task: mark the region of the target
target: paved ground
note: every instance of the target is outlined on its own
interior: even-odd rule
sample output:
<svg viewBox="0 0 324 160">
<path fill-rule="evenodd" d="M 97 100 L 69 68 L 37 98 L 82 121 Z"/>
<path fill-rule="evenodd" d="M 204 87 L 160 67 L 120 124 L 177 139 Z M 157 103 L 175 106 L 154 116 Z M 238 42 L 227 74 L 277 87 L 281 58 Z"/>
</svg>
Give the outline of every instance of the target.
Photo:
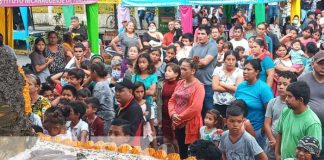
<svg viewBox="0 0 324 160">
<path fill-rule="evenodd" d="M 17 54 L 17 64 L 20 66 L 22 66 L 28 63 L 30 63 L 30 59 L 29 59 L 28 55 L 22 54 Z"/>
</svg>

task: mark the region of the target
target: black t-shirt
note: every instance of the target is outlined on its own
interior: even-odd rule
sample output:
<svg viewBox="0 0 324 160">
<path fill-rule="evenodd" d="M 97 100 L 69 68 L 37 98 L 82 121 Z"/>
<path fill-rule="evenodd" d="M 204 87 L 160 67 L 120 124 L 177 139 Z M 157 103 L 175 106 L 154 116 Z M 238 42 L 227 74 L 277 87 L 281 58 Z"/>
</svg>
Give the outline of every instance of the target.
<svg viewBox="0 0 324 160">
<path fill-rule="evenodd" d="M 125 108 L 117 112 L 116 117 L 117 118 L 123 119 L 128 121 L 130 124 L 133 135 L 135 135 L 135 134 L 139 128 L 142 123 L 144 119 L 143 118 L 143 112 L 140 106 L 136 101 L 134 98 Z"/>
<path fill-rule="evenodd" d="M 81 26 L 77 29 L 74 28 L 72 29 L 73 37 L 76 36 L 80 35 L 84 37 L 86 39 L 88 39 L 88 36 L 86 28 L 83 26 Z"/>
</svg>

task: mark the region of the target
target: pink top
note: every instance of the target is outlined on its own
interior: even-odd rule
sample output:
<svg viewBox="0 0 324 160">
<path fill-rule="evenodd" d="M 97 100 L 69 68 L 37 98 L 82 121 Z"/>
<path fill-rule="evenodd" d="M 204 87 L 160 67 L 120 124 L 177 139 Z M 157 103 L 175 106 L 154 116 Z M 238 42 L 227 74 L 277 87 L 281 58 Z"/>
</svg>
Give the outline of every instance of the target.
<svg viewBox="0 0 324 160">
<path fill-rule="evenodd" d="M 185 125 L 186 129 L 185 142 L 186 144 L 190 144 L 194 142 L 195 140 L 199 139 L 199 131 L 202 125 L 202 119 L 201 114 L 205 92 L 203 84 L 198 80 L 197 80 L 188 86 L 185 87 L 184 84 L 185 80 L 180 80 L 177 84 L 177 85 L 173 94 L 169 101 L 168 106 L 169 104 L 169 115 L 171 116 L 174 114 L 178 114 L 181 120 L 180 122 L 181 124 L 174 127 L 179 127 Z"/>
<path fill-rule="evenodd" d="M 312 38 L 309 38 L 305 40 L 304 38 L 301 38 L 299 39 L 304 46 L 305 48 L 306 46 L 309 42 L 314 42 L 316 45 L 316 41 Z"/>
</svg>

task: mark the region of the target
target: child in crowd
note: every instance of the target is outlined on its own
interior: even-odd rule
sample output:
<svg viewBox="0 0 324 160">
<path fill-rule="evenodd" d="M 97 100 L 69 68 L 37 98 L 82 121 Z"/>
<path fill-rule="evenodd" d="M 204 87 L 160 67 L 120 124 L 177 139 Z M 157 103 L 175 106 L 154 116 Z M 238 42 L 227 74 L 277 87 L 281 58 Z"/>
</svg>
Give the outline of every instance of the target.
<svg viewBox="0 0 324 160">
<path fill-rule="evenodd" d="M 176 51 L 176 57 L 177 61 L 179 61 L 183 58 L 188 57 L 188 55 L 186 55 L 186 53 L 184 49 L 184 44 L 182 42 L 178 41 L 174 43 L 174 45 L 176 48 L 177 53 Z"/>
<path fill-rule="evenodd" d="M 27 81 L 29 85 L 29 93 L 31 100 L 31 102 L 32 112 L 38 116 L 42 119 L 43 119 L 43 116 L 46 110 L 51 107 L 51 105 L 48 99 L 40 95 L 39 96 L 39 92 L 41 85 L 40 79 L 36 76 L 31 74 L 26 76 L 27 77 Z"/>
<path fill-rule="evenodd" d="M 143 83 L 141 82 L 136 82 L 134 85 L 133 94 L 135 99 L 141 107 L 143 112 L 144 119 L 143 130 L 143 137 L 146 145 L 151 143 L 152 141 L 152 146 L 155 147 L 156 147 L 156 141 L 153 141 L 156 134 L 155 127 L 154 129 L 155 112 L 154 108 L 148 103 L 146 102 L 145 97 L 145 88 Z"/>
<path fill-rule="evenodd" d="M 51 75 L 50 74 L 48 67 L 53 63 L 54 59 L 53 57 L 49 57 L 45 58 L 45 53 L 46 43 L 44 39 L 42 38 L 37 38 L 35 41 L 34 47 L 34 51 L 29 55 L 29 57 L 31 61 L 32 68 L 34 72 L 40 79 L 41 83 L 44 83 L 47 77 Z"/>
<path fill-rule="evenodd" d="M 284 57 L 284 59 L 288 59 L 290 57 L 292 63 L 292 67 L 298 70 L 299 68 L 300 70 L 303 66 L 303 61 L 304 57 L 309 57 L 303 52 L 302 47 L 302 43 L 298 40 L 296 40 L 291 43 L 292 47 L 288 54 Z"/>
<path fill-rule="evenodd" d="M 219 38 L 220 38 L 220 33 L 217 27 L 215 26 L 211 28 L 211 40 L 209 41 L 214 42 Z"/>
<path fill-rule="evenodd" d="M 54 100 L 51 103 L 52 106 L 58 106 L 59 102 L 63 100 L 63 101 L 67 101 L 72 102 L 70 101 L 75 101 L 76 99 L 77 90 L 75 89 L 76 88 L 70 85 L 67 85 L 62 88 L 62 94 Z"/>
<path fill-rule="evenodd" d="M 220 111 L 218 111 L 214 109 L 210 109 L 212 110 L 208 110 L 204 119 L 204 122 L 205 126 L 202 126 L 200 129 L 200 139 L 204 140 L 208 140 L 213 142 L 217 146 L 218 146 L 220 141 L 221 135 L 223 133 L 224 123 L 223 118 L 219 112 Z"/>
<path fill-rule="evenodd" d="M 265 148 L 265 152 L 267 155 L 269 159 L 274 160 L 275 158 L 275 152 L 274 148 L 275 148 L 277 132 L 276 132 L 275 128 L 283 109 L 287 106 L 285 102 L 286 96 L 287 98 L 286 89 L 290 83 L 291 84 L 292 83 L 298 80 L 296 76 L 293 72 L 285 71 L 284 72 L 280 72 L 278 76 L 277 89 L 279 94 L 280 95 L 275 98 L 269 101 L 266 112 L 265 116 L 265 120 L 264 124 L 265 132 L 267 136 L 267 144 Z"/>
<path fill-rule="evenodd" d="M 98 99 L 95 97 L 90 97 L 85 99 L 86 108 L 85 119 L 89 126 L 89 134 L 90 140 L 95 141 L 96 141 L 102 138 L 103 137 L 96 137 L 99 136 L 104 136 L 108 134 L 106 133 L 104 133 L 104 123 L 103 119 L 102 119 L 96 115 L 96 111 L 97 113 L 99 106 L 100 108 L 100 103 Z"/>
<path fill-rule="evenodd" d="M 50 102 L 54 100 L 55 99 L 53 89 L 50 85 L 44 84 L 43 83 L 40 91 L 39 94 L 48 99 Z"/>
<path fill-rule="evenodd" d="M 281 45 L 277 48 L 276 53 L 276 57 L 277 57 L 274 61 L 275 66 L 276 66 L 280 65 L 286 67 L 292 67 L 292 63 L 290 59 L 288 58 L 284 58 L 286 57 L 288 52 L 287 51 L 287 47 L 286 49 L 285 45 Z M 290 71 L 294 72 L 296 70 L 294 69 Z"/>
<path fill-rule="evenodd" d="M 174 63 L 177 64 L 178 62 L 177 57 L 176 59 L 177 49 L 175 45 L 169 45 L 171 46 L 167 47 L 166 51 L 166 55 L 163 63 L 164 63 L 166 64 L 172 62 L 170 63 Z M 165 66 L 163 69 L 165 70 Z"/>
<path fill-rule="evenodd" d="M 77 100 L 84 102 L 86 98 L 87 99 L 89 97 L 91 97 L 91 92 L 88 88 L 84 88 L 82 89 L 81 89 L 77 91 L 77 95 L 76 96 Z"/>
<path fill-rule="evenodd" d="M 128 50 L 128 59 L 127 70 L 125 71 L 124 78 L 131 80 L 131 78 L 134 73 L 134 67 L 137 59 L 139 55 L 139 48 L 136 46 L 131 46 Z"/>
<path fill-rule="evenodd" d="M 44 122 L 43 121 L 44 127 L 44 129 L 46 129 L 48 134 L 53 137 L 57 137 L 61 139 L 62 140 L 72 140 L 72 135 L 70 131 L 65 127 L 65 122 L 66 124 L 65 118 L 62 113 L 62 111 L 60 108 L 56 108 L 56 109 L 47 110 L 45 113 Z"/>
<path fill-rule="evenodd" d="M 319 50 L 316 44 L 317 43 L 312 42 L 308 42 L 306 46 L 305 53 L 306 54 L 308 58 L 305 58 L 304 61 L 304 68 L 303 73 L 305 73 L 313 71 L 312 63 L 313 61 L 313 57 Z"/>
<path fill-rule="evenodd" d="M 319 157 L 320 151 L 320 144 L 319 140 L 312 136 L 304 136 L 303 138 L 299 140 L 296 150 L 296 160 L 319 160 L 318 155 Z"/>
<path fill-rule="evenodd" d="M 153 96 L 154 96 L 156 91 L 156 87 L 158 80 L 158 78 L 156 74 L 155 73 L 156 67 L 155 69 L 154 64 L 150 57 L 150 55 L 146 54 L 143 54 L 139 55 L 137 62 L 134 69 L 136 74 L 132 76 L 132 82 L 141 82 L 144 84 L 145 88 L 145 92 L 147 103 L 148 103 L 153 107 L 154 104 L 152 95 Z M 151 55 L 153 54 L 153 58 L 157 59 L 158 53 L 159 52 L 154 51 Z"/>
<path fill-rule="evenodd" d="M 126 120 L 117 118 L 113 120 L 109 129 L 109 140 L 117 144 L 117 146 L 121 145 L 122 144 L 130 143 L 132 139 L 131 140 L 132 133 L 130 123 L 127 121 Z"/>
<path fill-rule="evenodd" d="M 82 43 L 76 43 L 74 46 L 74 57 L 69 61 L 65 67 L 66 69 L 75 68 L 73 67 L 80 68 L 81 68 L 81 64 L 85 59 L 84 57 L 86 48 L 84 46 Z"/>
<path fill-rule="evenodd" d="M 99 102 L 100 102 L 100 106 L 97 111 L 97 115 L 105 121 L 105 123 L 104 132 L 107 133 L 111 122 L 115 116 L 115 110 L 113 100 L 113 96 L 114 96 L 111 90 L 108 82 L 106 79 L 107 74 L 108 74 L 103 63 L 101 62 L 96 62 L 91 65 L 91 70 L 90 68 L 91 74 L 91 79 L 96 82 L 92 92 L 92 96 L 98 98 Z"/>
<path fill-rule="evenodd" d="M 70 70 L 66 69 L 63 72 L 59 73 L 56 74 L 50 77 L 51 81 L 55 84 L 54 89 L 54 91 L 53 89 L 55 95 L 60 95 L 62 91 L 62 87 L 63 87 L 68 84 L 68 71 Z"/>
<path fill-rule="evenodd" d="M 69 120 L 71 120 L 66 123 L 66 126 L 68 129 L 72 134 L 72 140 L 77 141 L 85 142 L 88 141 L 89 131 L 89 129 L 88 124 L 81 119 L 84 115 L 86 111 L 86 107 L 84 103 L 80 101 L 74 101 L 70 103 L 69 102 L 70 107 L 70 111 Z"/>
<path fill-rule="evenodd" d="M 173 42 L 180 41 L 182 33 L 182 29 L 180 20 L 175 20 L 174 23 L 175 31 L 173 39 Z"/>
<path fill-rule="evenodd" d="M 68 71 L 68 83 L 73 86 L 78 90 L 83 89 L 82 85 L 84 81 L 85 73 L 82 69 L 78 68 L 73 68 Z"/>
<path fill-rule="evenodd" d="M 243 10 L 241 10 L 241 9 L 237 11 L 236 15 L 231 18 L 236 20 L 235 24 L 239 24 L 242 25 L 246 24 L 246 21 L 244 16 Z"/>
<path fill-rule="evenodd" d="M 152 62 L 155 67 L 156 75 L 157 75 L 159 79 L 163 77 L 163 61 L 162 63 L 161 58 L 163 58 L 162 54 L 160 49 L 156 48 L 152 48 L 150 52 L 149 57 L 150 58 Z"/>
<path fill-rule="evenodd" d="M 177 144 L 173 130 L 172 126 L 172 122 L 168 111 L 168 103 L 174 91 L 181 74 L 180 67 L 177 65 L 173 63 L 169 63 L 166 67 L 164 78 L 162 81 L 162 79 L 158 82 L 157 89 L 158 90 L 156 95 L 157 111 L 157 116 L 160 127 L 161 128 L 162 127 L 163 138 L 163 142 L 172 144 L 176 151 L 178 151 Z"/>
<path fill-rule="evenodd" d="M 244 124 L 242 128 L 242 129 L 247 131 L 248 133 L 254 137 L 256 137 L 256 134 L 252 125 L 250 121 L 249 119 L 248 121 L 247 117 L 246 119 L 248 111 L 247 109 L 247 105 L 244 100 L 240 99 L 236 99 L 238 100 L 234 100 L 231 104 L 232 105 L 237 106 L 243 109 L 244 113 L 243 115 L 244 117 Z"/>
<path fill-rule="evenodd" d="M 245 119 L 244 118 L 244 111 L 241 107 L 235 106 L 229 106 L 226 111 L 226 119 L 228 131 L 225 131 L 222 136 L 221 139 L 219 147 L 220 151 L 221 149 L 223 159 L 255 159 L 255 157 L 260 160 L 266 160 L 267 158 L 266 154 L 264 153 L 262 149 L 258 144 L 254 137 L 252 136 L 244 130 L 240 129 L 243 127 Z"/>
<path fill-rule="evenodd" d="M 252 50 L 254 42 L 255 42 L 256 36 L 251 36 L 250 38 L 249 36 L 248 43 L 249 47 L 247 51 L 246 52 L 245 51 L 246 55 L 251 56 L 253 55 Z"/>
<path fill-rule="evenodd" d="M 245 48 L 241 46 L 237 46 L 234 51 L 237 51 L 235 52 L 239 53 L 239 60 L 243 59 L 243 56 L 246 55 L 245 52 Z M 243 62 L 242 65 L 244 64 Z"/>
<path fill-rule="evenodd" d="M 181 58 L 178 56 L 179 57 L 176 57 L 181 59 L 183 58 L 188 58 L 189 56 L 189 54 L 192 48 L 193 42 L 193 38 L 194 38 L 192 34 L 190 33 L 186 33 L 182 35 L 181 43 L 182 42 L 184 46 L 183 48 L 185 57 L 184 55 L 183 57 L 181 55 Z M 179 62 L 179 59 L 178 60 Z"/>
<path fill-rule="evenodd" d="M 228 42 L 224 42 L 220 51 L 218 51 L 217 62 L 218 60 L 218 64 L 220 67 L 220 63 L 221 65 L 224 61 L 224 57 L 225 53 L 226 52 L 230 50 L 233 50 L 233 46 L 231 42 L 227 41 Z M 222 40 L 217 41 L 220 43 L 221 43 Z"/>
<path fill-rule="evenodd" d="M 322 41 L 323 41 L 321 31 L 322 30 L 316 29 L 313 33 L 312 35 L 315 41 L 318 48 L 319 48 Z"/>
<path fill-rule="evenodd" d="M 197 158 L 197 159 L 210 160 L 221 160 L 222 154 L 220 150 L 218 148 L 213 142 L 206 140 L 198 140 L 194 142 L 189 146 L 189 151 L 188 151 L 189 156 L 193 156 Z"/>
<path fill-rule="evenodd" d="M 313 29 L 310 27 L 305 27 L 303 30 L 302 34 L 303 36 L 299 38 L 300 41 L 303 46 L 305 46 L 308 44 L 306 43 L 312 42 L 316 43 L 316 42 L 312 37 Z M 293 45 L 292 46 L 293 48 Z"/>
</svg>

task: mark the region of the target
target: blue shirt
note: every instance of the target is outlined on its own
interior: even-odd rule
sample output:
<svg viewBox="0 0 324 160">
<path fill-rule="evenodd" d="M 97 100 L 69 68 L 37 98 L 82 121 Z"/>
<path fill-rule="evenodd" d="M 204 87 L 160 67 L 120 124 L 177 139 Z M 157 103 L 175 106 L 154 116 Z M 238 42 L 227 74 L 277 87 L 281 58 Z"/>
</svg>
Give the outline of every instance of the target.
<svg viewBox="0 0 324 160">
<path fill-rule="evenodd" d="M 268 56 L 264 56 L 263 59 L 261 57 L 261 66 L 262 70 L 259 75 L 259 79 L 265 82 L 267 82 L 267 72 L 265 72 L 269 69 L 271 69 L 275 67 L 273 60 Z M 246 59 L 249 60 L 254 59 L 252 58 L 254 57 L 250 56 Z"/>
<path fill-rule="evenodd" d="M 153 74 L 148 75 L 145 79 L 142 79 L 139 74 L 133 75 L 132 78 L 132 82 L 142 82 L 144 84 L 145 88 L 145 90 L 149 89 L 152 85 L 157 83 L 158 82 L 158 78 L 156 74 L 155 73 Z M 153 106 L 153 100 L 152 96 L 146 96 L 146 101 Z"/>
<path fill-rule="evenodd" d="M 272 39 L 268 36 L 266 34 L 265 38 L 268 48 L 269 52 L 273 53 L 273 44 Z"/>
<path fill-rule="evenodd" d="M 240 99 L 245 101 L 247 105 L 248 115 L 247 114 L 247 119 L 249 119 L 255 130 L 261 129 L 262 128 L 264 124 L 265 114 L 266 109 L 265 111 L 264 105 L 268 103 L 273 97 L 273 94 L 271 88 L 264 82 L 260 80 L 257 80 L 254 84 L 250 85 L 247 81 L 243 81 L 243 82 L 239 84 L 234 95 L 236 99 Z"/>
</svg>

